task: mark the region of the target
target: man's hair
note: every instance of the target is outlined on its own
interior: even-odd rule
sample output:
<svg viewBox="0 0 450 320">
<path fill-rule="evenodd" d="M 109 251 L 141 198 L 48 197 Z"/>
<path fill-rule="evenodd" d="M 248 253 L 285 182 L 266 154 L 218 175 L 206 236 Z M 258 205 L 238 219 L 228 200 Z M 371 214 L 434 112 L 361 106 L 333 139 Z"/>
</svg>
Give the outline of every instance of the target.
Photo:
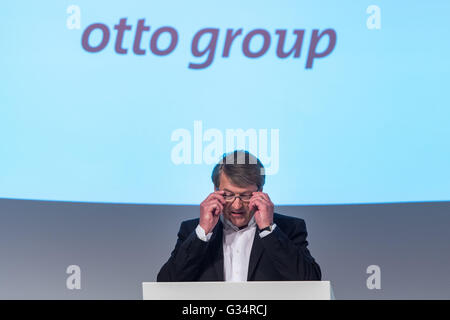
<svg viewBox="0 0 450 320">
<path fill-rule="evenodd" d="M 250 185 L 256 185 L 260 191 L 265 183 L 265 178 L 264 167 L 260 160 L 247 151 L 241 150 L 236 150 L 224 155 L 219 162 L 214 168 L 211 177 L 216 189 L 218 189 L 220 184 L 220 178 L 222 172 L 232 181 L 230 182 L 239 187 L 246 187 Z"/>
</svg>

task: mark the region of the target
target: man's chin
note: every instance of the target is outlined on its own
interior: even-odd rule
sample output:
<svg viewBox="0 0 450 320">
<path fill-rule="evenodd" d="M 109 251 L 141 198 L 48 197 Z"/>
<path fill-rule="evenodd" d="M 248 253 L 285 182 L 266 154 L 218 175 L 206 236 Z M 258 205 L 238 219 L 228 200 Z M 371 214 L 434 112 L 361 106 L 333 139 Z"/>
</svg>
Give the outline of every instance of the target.
<svg viewBox="0 0 450 320">
<path fill-rule="evenodd" d="M 247 225 L 248 224 L 247 220 L 244 216 L 240 217 L 238 217 L 230 216 L 229 221 L 230 219 L 231 223 L 237 227 L 242 227 Z"/>
</svg>

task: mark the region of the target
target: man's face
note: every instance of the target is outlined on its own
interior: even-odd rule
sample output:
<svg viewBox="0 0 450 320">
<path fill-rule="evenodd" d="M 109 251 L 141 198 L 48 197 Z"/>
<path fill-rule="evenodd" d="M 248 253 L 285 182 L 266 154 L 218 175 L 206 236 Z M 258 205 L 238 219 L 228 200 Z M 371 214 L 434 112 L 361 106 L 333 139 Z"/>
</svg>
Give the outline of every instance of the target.
<svg viewBox="0 0 450 320">
<path fill-rule="evenodd" d="M 230 221 L 237 227 L 243 227 L 247 225 L 252 217 L 254 213 L 249 210 L 249 202 L 242 201 L 241 199 L 236 197 L 235 199 L 226 203 L 223 210 L 224 218 Z M 248 196 L 249 199 L 252 195 L 252 191 L 253 192 L 259 191 L 256 185 L 251 185 L 243 188 L 233 185 L 230 179 L 223 173 L 221 173 L 220 180 L 219 190 L 224 191 L 224 196 L 231 195 Z"/>
</svg>

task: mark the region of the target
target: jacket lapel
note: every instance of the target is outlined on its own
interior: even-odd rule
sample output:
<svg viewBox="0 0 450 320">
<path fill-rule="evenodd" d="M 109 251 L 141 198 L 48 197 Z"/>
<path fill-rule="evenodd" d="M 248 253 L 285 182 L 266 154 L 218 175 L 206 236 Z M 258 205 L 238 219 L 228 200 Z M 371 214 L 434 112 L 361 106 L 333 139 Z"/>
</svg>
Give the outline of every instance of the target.
<svg viewBox="0 0 450 320">
<path fill-rule="evenodd" d="M 258 263 L 264 250 L 263 246 L 260 240 L 259 234 L 258 233 L 258 229 L 256 229 L 256 230 L 252 246 L 252 248 L 250 256 L 248 274 L 247 279 L 249 282 L 252 277 Z"/>
<path fill-rule="evenodd" d="M 217 281 L 224 281 L 224 267 L 223 244 L 223 225 L 221 221 L 219 220 L 217 224 L 213 233 L 214 238 L 210 240 L 213 241 L 214 245 L 213 251 L 215 255 L 214 260 L 213 258 L 214 264 L 214 268 L 217 274 Z"/>
</svg>

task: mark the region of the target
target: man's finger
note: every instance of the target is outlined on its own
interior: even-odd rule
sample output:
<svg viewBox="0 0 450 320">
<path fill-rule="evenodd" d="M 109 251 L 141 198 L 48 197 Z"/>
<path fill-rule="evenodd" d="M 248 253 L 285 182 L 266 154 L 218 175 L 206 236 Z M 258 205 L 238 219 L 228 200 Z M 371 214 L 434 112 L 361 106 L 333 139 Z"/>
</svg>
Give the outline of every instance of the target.
<svg viewBox="0 0 450 320">
<path fill-rule="evenodd" d="M 253 192 L 254 197 L 255 196 L 259 196 L 263 198 L 265 200 L 270 202 L 271 201 L 270 198 L 267 193 L 261 192 Z"/>
<path fill-rule="evenodd" d="M 270 200 L 268 200 L 258 193 L 259 194 L 254 194 L 250 200 L 250 201 L 255 200 L 261 200 L 261 201 L 270 203 Z"/>
<path fill-rule="evenodd" d="M 252 206 L 254 206 L 258 208 L 259 210 L 260 206 L 266 206 L 268 205 L 266 201 L 261 199 L 262 198 L 255 198 L 250 200 L 250 204 L 249 207 Z"/>
<path fill-rule="evenodd" d="M 271 202 L 270 198 L 267 193 L 261 192 L 261 196 L 266 200 L 269 202 Z"/>
<path fill-rule="evenodd" d="M 249 203 L 249 210 L 258 209 L 257 205 L 255 205 L 253 201 L 252 202 L 252 198 Z"/>
<path fill-rule="evenodd" d="M 216 199 L 220 201 L 221 203 L 225 204 L 226 202 L 222 195 L 218 193 L 212 193 L 204 200 L 208 202 L 211 200 Z"/>
<path fill-rule="evenodd" d="M 219 194 L 211 194 L 208 200 L 209 201 L 213 200 L 217 200 L 223 204 L 227 203 L 226 202 L 223 196 Z"/>
<path fill-rule="evenodd" d="M 212 207 L 212 208 L 211 212 L 216 215 L 221 213 L 222 211 L 223 213 L 223 206 L 218 200 L 214 199 L 213 200 L 209 200 L 211 201 L 207 203 L 207 206 Z M 216 211 L 218 208 L 219 212 L 217 213 Z"/>
<path fill-rule="evenodd" d="M 217 190 L 212 193 L 211 194 L 211 195 L 215 194 L 222 195 L 226 192 L 223 190 Z"/>
</svg>

